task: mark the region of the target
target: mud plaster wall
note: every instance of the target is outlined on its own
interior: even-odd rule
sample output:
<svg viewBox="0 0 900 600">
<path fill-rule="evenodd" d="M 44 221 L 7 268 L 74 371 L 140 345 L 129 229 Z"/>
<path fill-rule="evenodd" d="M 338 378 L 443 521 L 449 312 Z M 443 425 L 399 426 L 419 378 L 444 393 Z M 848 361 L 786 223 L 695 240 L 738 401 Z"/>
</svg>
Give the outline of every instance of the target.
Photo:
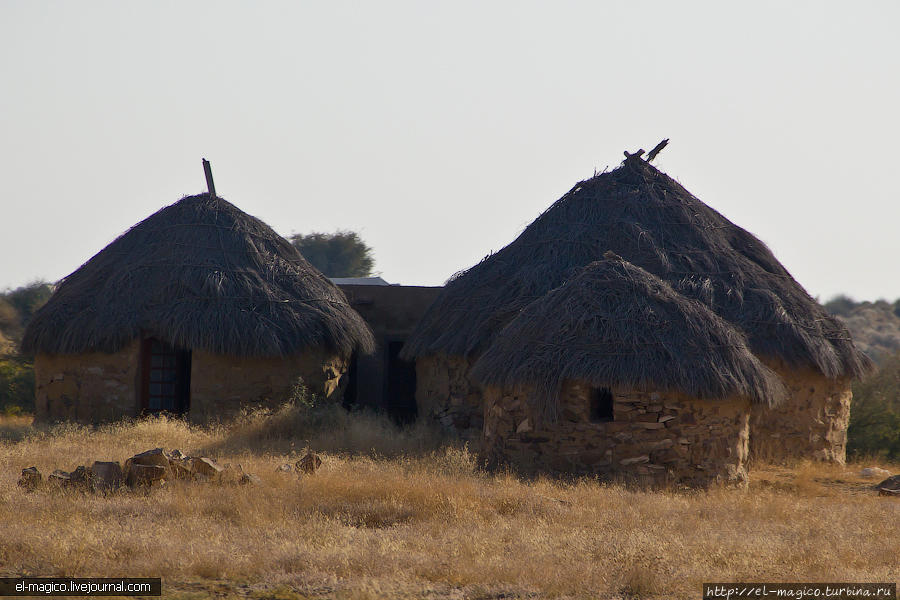
<svg viewBox="0 0 900 600">
<path fill-rule="evenodd" d="M 238 357 L 215 354 L 196 349 L 192 354 L 190 415 L 191 421 L 204 422 L 233 415 L 245 407 L 276 406 L 289 399 L 296 383 L 300 377 L 309 391 L 327 400 L 340 401 L 343 388 L 342 375 L 347 371 L 347 359 L 319 352 L 311 352 L 285 357 Z"/>
<path fill-rule="evenodd" d="M 590 385 L 571 381 L 564 384 L 560 397 L 559 419 L 554 423 L 541 423 L 527 401 L 528 389 L 501 390 L 492 386 L 485 390 L 483 451 L 490 460 L 508 463 L 524 472 L 595 474 L 612 478 L 636 479 L 643 483 L 659 483 L 670 481 L 702 486 L 715 482 L 742 484 L 746 483 L 750 402 L 742 399 L 703 401 L 668 392 L 642 392 L 614 388 L 614 421 L 594 423 L 590 421 L 589 405 Z"/>
<path fill-rule="evenodd" d="M 482 393 L 480 387 L 469 379 L 468 374 L 471 367 L 471 361 L 464 357 L 440 354 L 416 358 L 416 399 L 420 416 L 436 419 L 446 428 L 454 432 L 465 440 L 480 441 L 483 425 L 483 416 Z"/>
<path fill-rule="evenodd" d="M 49 421 L 65 420 L 86 423 L 111 421 L 127 416 L 135 416 L 140 412 L 136 393 L 138 388 L 139 345 L 136 339 L 119 352 L 111 354 L 103 353 L 89 353 L 66 355 L 37 354 L 34 361 L 36 391 L 35 404 L 36 420 Z"/>
<path fill-rule="evenodd" d="M 751 415 L 751 425 L 750 445 L 752 457 L 768 460 L 785 460 L 803 458 L 835 462 L 841 464 L 845 463 L 847 434 L 852 395 L 850 378 L 831 379 L 811 369 L 789 368 L 782 364 L 770 362 L 766 363 L 780 375 L 788 389 L 788 396 L 783 404 L 772 409 L 759 405 L 754 405 Z"/>
</svg>

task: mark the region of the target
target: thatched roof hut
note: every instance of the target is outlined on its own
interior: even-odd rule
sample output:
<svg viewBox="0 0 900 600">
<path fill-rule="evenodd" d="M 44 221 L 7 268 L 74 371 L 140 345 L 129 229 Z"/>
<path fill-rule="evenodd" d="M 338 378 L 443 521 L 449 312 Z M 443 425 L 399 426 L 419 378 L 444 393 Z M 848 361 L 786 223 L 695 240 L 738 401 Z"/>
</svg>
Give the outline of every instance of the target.
<svg viewBox="0 0 900 600">
<path fill-rule="evenodd" d="M 716 400 L 741 396 L 758 403 L 771 404 L 782 401 L 785 391 L 777 375 L 759 362 L 747 347 L 743 335 L 701 303 L 685 298 L 657 277 L 609 252 L 605 259 L 588 264 L 562 285 L 526 306 L 495 338 L 473 368 L 472 375 L 484 384 L 508 388 L 525 385 L 539 392 L 531 396 L 538 412 L 555 420 L 560 387 L 565 380 L 585 381 L 595 387 L 678 392 L 692 398 Z"/>
<path fill-rule="evenodd" d="M 600 258 L 609 250 L 667 282 L 679 294 L 701 302 L 747 335 L 749 348 L 759 357 L 777 359 L 790 367 L 810 368 L 830 378 L 861 375 L 871 369 L 871 361 L 855 348 L 845 327 L 827 313 L 792 277 L 763 243 L 690 194 L 684 187 L 636 155 L 631 155 L 616 169 L 578 183 L 533 222 L 515 241 L 471 268 L 453 277 L 419 324 L 403 351 L 406 358 L 441 354 L 472 357 L 485 350 L 494 335 L 531 302 L 567 281 L 582 267 Z"/>
<path fill-rule="evenodd" d="M 349 356 L 355 349 L 370 351 L 373 345 L 372 333 L 359 315 L 350 306 L 342 292 L 267 225 L 219 197 L 204 194 L 182 198 L 135 225 L 62 281 L 46 305 L 37 312 L 24 334 L 23 349 L 28 353 L 73 354 L 88 352 L 116 352 L 145 332 L 162 337 L 172 345 L 232 356 L 284 356 L 319 347 Z"/>
</svg>

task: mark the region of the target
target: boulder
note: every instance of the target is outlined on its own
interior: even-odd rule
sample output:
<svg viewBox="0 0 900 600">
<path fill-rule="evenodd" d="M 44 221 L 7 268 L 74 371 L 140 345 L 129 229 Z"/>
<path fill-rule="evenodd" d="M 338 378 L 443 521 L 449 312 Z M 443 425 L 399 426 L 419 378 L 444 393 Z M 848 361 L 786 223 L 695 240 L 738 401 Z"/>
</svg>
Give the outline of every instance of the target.
<svg viewBox="0 0 900 600">
<path fill-rule="evenodd" d="M 130 487 L 141 486 L 158 485 L 165 480 L 169 472 L 167 466 L 155 465 L 147 465 L 134 463 L 129 466 L 126 478 L 126 482 Z"/>
<path fill-rule="evenodd" d="M 299 472 L 308 474 L 312 474 L 321 466 L 322 462 L 321 458 L 311 451 L 308 451 L 306 455 L 295 463 L 295 469 Z"/>
<path fill-rule="evenodd" d="M 900 475 L 896 475 L 887 478 L 875 486 L 874 486 L 880 495 L 895 496 L 900 496 Z"/>
<path fill-rule="evenodd" d="M 26 491 L 32 491 L 38 487 L 42 482 L 42 475 L 36 467 L 32 466 L 22 470 L 20 477 L 17 483 L 18 486 L 23 488 Z"/>
<path fill-rule="evenodd" d="M 253 474 L 247 473 L 243 473 L 239 479 L 238 483 L 242 485 L 261 485 L 262 483 L 261 479 L 257 476 Z"/>
<path fill-rule="evenodd" d="M 868 479 L 891 477 L 891 472 L 881 468 L 875 467 L 869 467 L 861 470 L 859 476 L 865 478 L 870 478 Z"/>
<path fill-rule="evenodd" d="M 162 448 L 157 448 L 134 455 L 130 460 L 131 464 L 150 466 L 157 466 L 168 467 L 170 463 L 169 457 L 167 456 Z"/>
<path fill-rule="evenodd" d="M 201 479 L 218 477 L 224 470 L 215 460 L 207 457 L 193 457 L 190 462 L 190 467 L 191 473 L 196 477 L 197 475 Z"/>
<path fill-rule="evenodd" d="M 52 483 L 61 487 L 68 487 L 70 484 L 70 473 L 57 469 L 48 476 L 48 483 Z"/>
<path fill-rule="evenodd" d="M 95 461 L 90 469 L 92 474 L 91 485 L 93 491 L 98 492 L 111 491 L 123 486 L 125 479 L 123 470 L 118 461 L 114 462 Z"/>
<path fill-rule="evenodd" d="M 69 474 L 69 483 L 74 487 L 82 489 L 87 489 L 91 486 L 92 472 L 88 468 L 83 465 L 81 465 Z"/>
<path fill-rule="evenodd" d="M 287 463 L 280 465 L 276 470 L 276 471 L 284 473 L 289 473 L 293 472 L 294 468 L 288 463 Z"/>
</svg>

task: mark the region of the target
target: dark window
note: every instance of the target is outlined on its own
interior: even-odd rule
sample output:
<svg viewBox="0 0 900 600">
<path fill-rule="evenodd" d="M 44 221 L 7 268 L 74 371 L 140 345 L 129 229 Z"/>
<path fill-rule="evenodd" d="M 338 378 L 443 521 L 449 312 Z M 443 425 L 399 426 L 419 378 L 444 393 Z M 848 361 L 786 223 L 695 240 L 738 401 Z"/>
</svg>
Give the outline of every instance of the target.
<svg viewBox="0 0 900 600">
<path fill-rule="evenodd" d="M 610 388 L 592 388 L 590 396 L 590 422 L 604 422 L 614 420 L 614 402 L 612 393 Z"/>
</svg>

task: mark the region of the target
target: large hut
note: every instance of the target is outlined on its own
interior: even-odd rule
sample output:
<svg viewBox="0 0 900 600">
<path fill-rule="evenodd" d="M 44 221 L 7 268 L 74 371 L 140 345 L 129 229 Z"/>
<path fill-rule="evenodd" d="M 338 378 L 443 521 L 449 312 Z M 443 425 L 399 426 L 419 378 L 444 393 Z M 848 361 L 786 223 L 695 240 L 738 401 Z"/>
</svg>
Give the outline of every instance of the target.
<svg viewBox="0 0 900 600">
<path fill-rule="evenodd" d="M 770 407 L 784 400 L 784 389 L 777 375 L 759 362 L 746 345 L 743 335 L 699 302 L 676 293 L 667 283 L 609 252 L 603 260 L 589 264 L 560 286 L 529 304 L 499 332 L 474 366 L 472 376 L 484 385 L 484 453 L 491 458 L 516 465 L 519 469 L 617 475 L 700 484 L 718 481 L 741 483 L 745 481 L 751 403 Z"/>
<path fill-rule="evenodd" d="M 498 332 L 532 302 L 565 282 L 579 270 L 610 250 L 668 283 L 677 294 L 700 302 L 744 334 L 751 351 L 781 377 L 788 391 L 788 398 L 776 408 L 755 404 L 751 416 L 751 452 L 776 457 L 810 457 L 843 462 L 851 394 L 850 381 L 871 369 L 871 361 L 855 348 L 845 327 L 830 315 L 798 284 L 762 242 L 690 194 L 685 188 L 641 158 L 641 153 L 628 154 L 620 167 L 580 182 L 529 225 L 512 243 L 451 279 L 412 334 L 404 350 L 404 357 L 417 359 L 419 412 L 430 413 L 471 440 L 480 437 L 484 416 L 482 388 L 470 377 L 470 368 Z"/>
<path fill-rule="evenodd" d="M 341 378 L 354 351 L 370 351 L 374 343 L 369 328 L 348 303 L 343 293 L 303 258 L 291 244 L 258 219 L 211 193 L 187 197 L 162 209 L 131 228 L 62 281 L 45 306 L 35 314 L 24 335 L 23 350 L 35 354 L 36 414 L 38 419 L 98 422 L 162 411 L 187 415 L 193 420 L 204 421 L 229 415 L 244 407 L 285 401 L 301 381 L 310 391 L 326 398 L 341 394 Z"/>
</svg>

